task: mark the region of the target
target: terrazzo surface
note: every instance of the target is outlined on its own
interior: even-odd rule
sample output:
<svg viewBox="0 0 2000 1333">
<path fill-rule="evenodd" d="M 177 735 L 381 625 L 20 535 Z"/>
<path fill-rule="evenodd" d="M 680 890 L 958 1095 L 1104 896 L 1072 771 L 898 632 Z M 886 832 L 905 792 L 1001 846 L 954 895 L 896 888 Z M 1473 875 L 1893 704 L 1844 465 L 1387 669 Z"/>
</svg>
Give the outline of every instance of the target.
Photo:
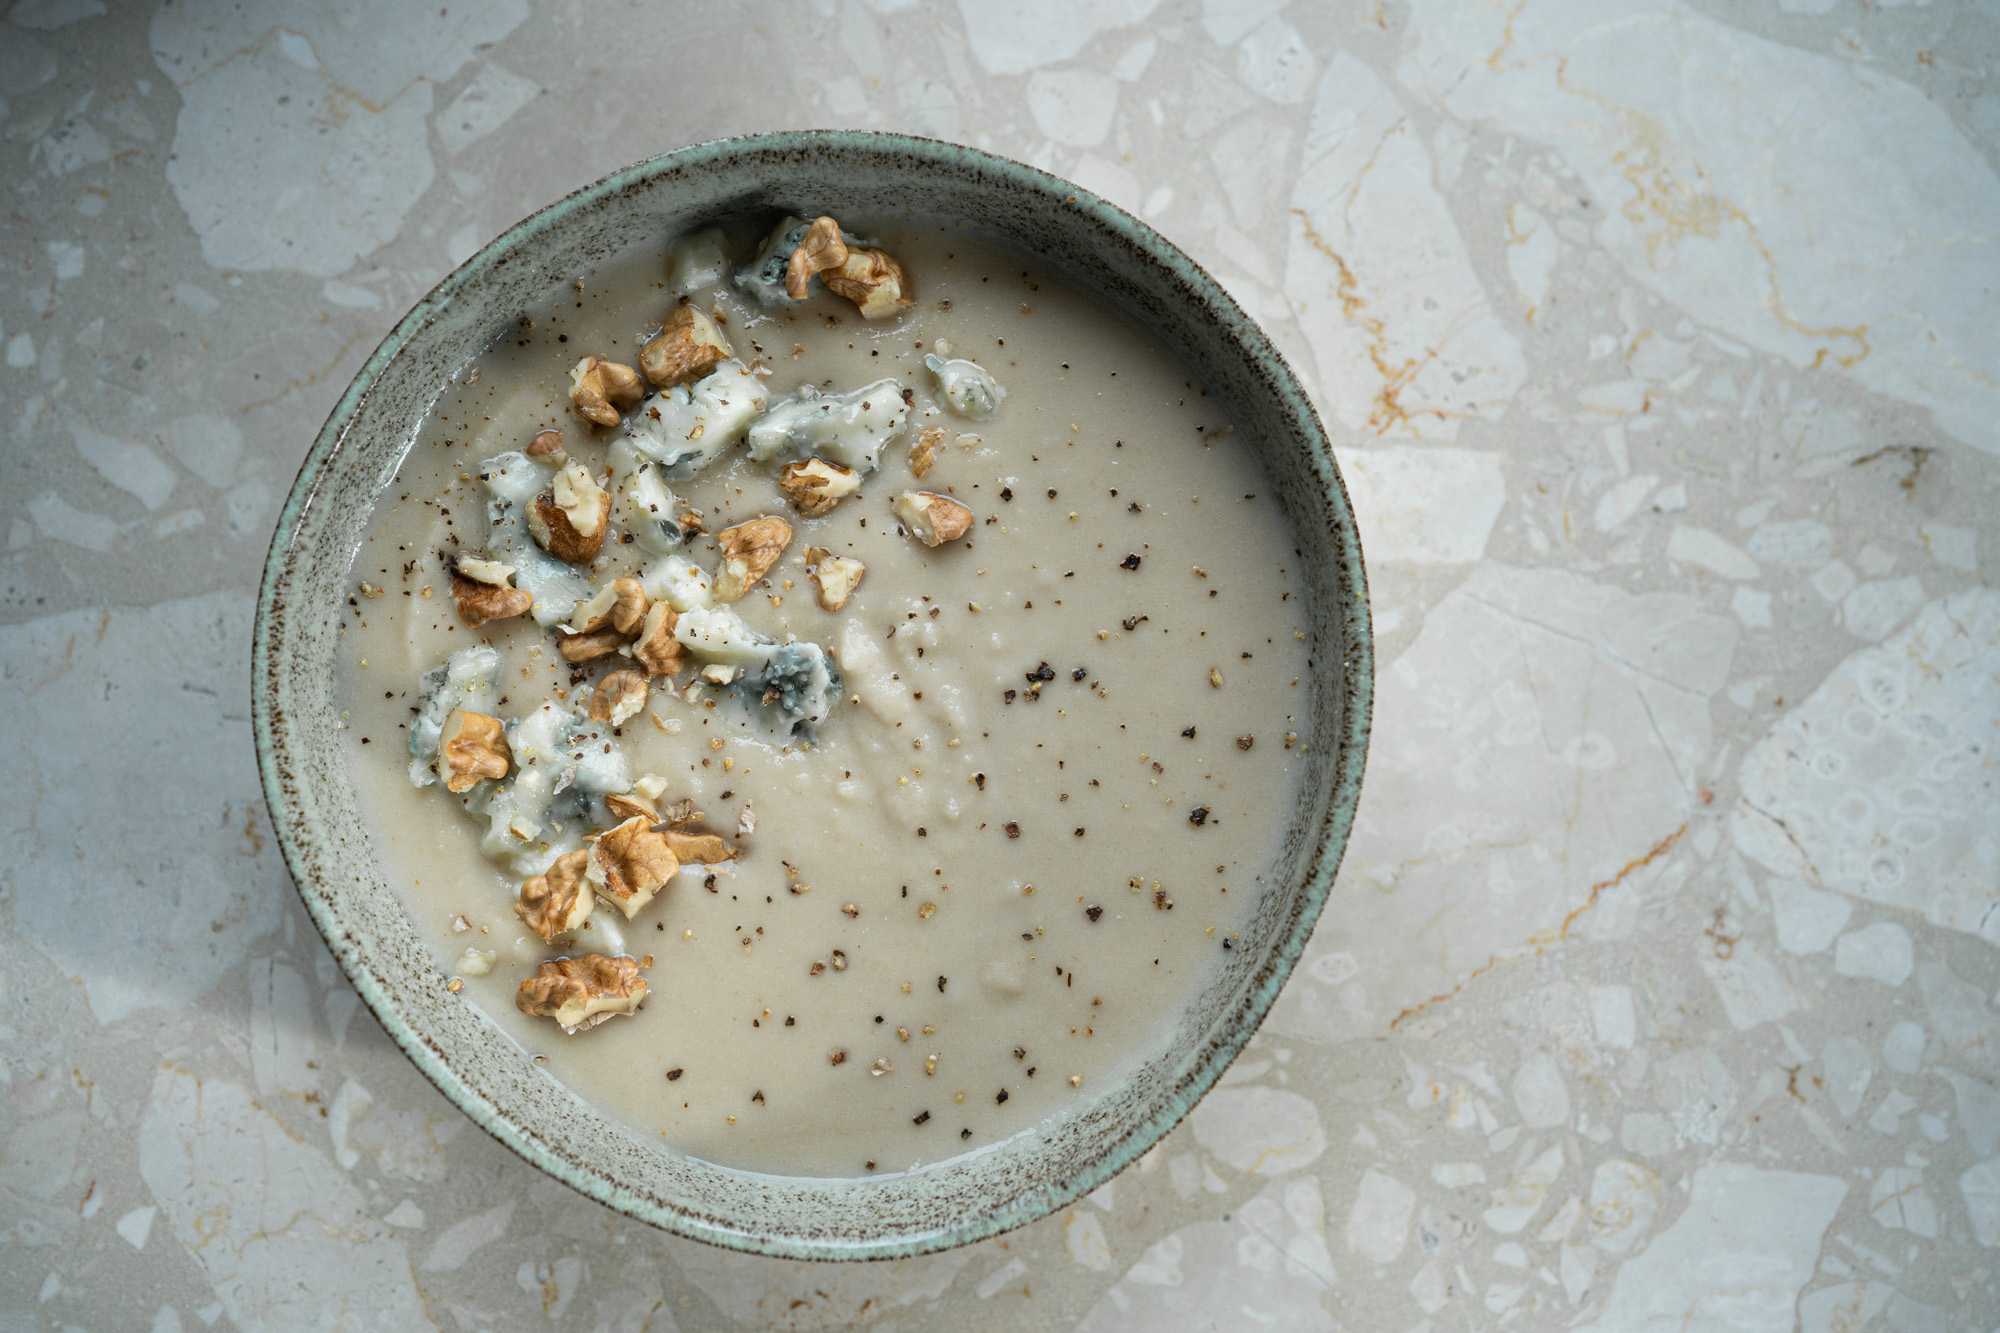
<svg viewBox="0 0 2000 1333">
<path fill-rule="evenodd" d="M 1049 1329 L 1989 1330 L 2000 1327 L 2000 522 L 2000 5 L 1840 0 L 1518 0 L 1514 3 L 1131 0 L 820 0 L 792 5 L 18 0 L 0 30 L 0 1124 L 0 1330 Z M 1369 775 L 1341 882 L 1297 975 L 1222 1087 L 1143 1161 L 1072 1209 L 995 1241 L 907 1262 L 835 1267 L 750 1258 L 663 1236 L 546 1180 L 467 1124 L 390 1045 L 318 942 L 280 865 L 255 777 L 246 696 L 254 587 L 277 505 L 313 433 L 368 350 L 440 275 L 530 209 L 627 162 L 706 137 L 808 126 L 884 127 L 968 142 L 1066 175 L 1141 215 L 1208 265 L 1290 356 L 1334 432 L 1370 558 L 1381 674 Z"/>
</svg>

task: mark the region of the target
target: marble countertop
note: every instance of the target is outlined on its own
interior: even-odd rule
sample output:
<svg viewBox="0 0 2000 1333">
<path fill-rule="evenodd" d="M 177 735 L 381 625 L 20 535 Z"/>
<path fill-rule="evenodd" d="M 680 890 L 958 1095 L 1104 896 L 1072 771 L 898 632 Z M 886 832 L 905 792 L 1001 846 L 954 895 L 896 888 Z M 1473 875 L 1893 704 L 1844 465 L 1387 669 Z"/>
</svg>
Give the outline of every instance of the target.
<svg viewBox="0 0 2000 1333">
<path fill-rule="evenodd" d="M 1168 1329 L 1991 1330 L 2000 1322 L 2000 489 L 2000 6 L 1851 0 L 981 0 L 710 4 L 349 0 L 12 0 L 0 28 L 0 826 L 0 1329 L 190 1329 Z M 967 141 L 1062 173 L 1140 214 L 1207 264 L 1287 351 L 1336 435 L 1370 558 L 1381 674 L 1368 785 L 1338 890 L 1290 987 L 1222 1087 L 1140 1164 L 1071 1209 L 998 1240 L 909 1262 L 821 1267 L 731 1255 L 633 1224 L 537 1174 L 469 1125 L 388 1043 L 316 938 L 276 856 L 248 739 L 248 646 L 256 579 L 277 506 L 314 431 L 368 350 L 441 274 L 531 208 L 628 162 L 704 137 L 811 125 L 887 128 Z"/>
</svg>

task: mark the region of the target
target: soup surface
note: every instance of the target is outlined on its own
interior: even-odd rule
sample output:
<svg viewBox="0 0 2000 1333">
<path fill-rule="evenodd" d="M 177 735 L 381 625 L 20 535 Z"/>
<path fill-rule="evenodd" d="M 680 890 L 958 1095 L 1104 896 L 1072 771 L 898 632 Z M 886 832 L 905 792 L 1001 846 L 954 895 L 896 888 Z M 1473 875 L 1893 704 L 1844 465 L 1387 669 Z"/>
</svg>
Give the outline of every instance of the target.
<svg viewBox="0 0 2000 1333">
<path fill-rule="evenodd" d="M 351 766 L 381 866 L 460 993 L 572 1091 L 654 1142 L 721 1164 L 796 1176 L 853 1176 L 912 1168 L 991 1144 L 1085 1103 L 1157 1046 L 1256 904 L 1294 796 L 1309 646 L 1293 542 L 1263 475 L 1200 384 L 1122 317 L 971 226 L 842 218 L 900 261 L 908 304 L 875 321 L 815 280 L 804 304 L 770 306 L 665 244 L 644 246 L 552 293 L 446 388 L 380 505 L 357 557 L 340 667 Z M 732 441 L 699 469 L 664 483 L 705 529 L 678 542 L 621 491 L 616 444 L 664 398 L 648 397 L 617 427 L 592 427 L 571 408 L 571 368 L 587 353 L 630 366 L 681 299 L 713 315 L 740 364 L 730 393 L 819 406 L 889 378 L 902 418 L 884 427 L 877 390 L 861 414 L 878 467 L 827 513 L 806 518 L 777 489 L 778 465 Z M 625 653 L 573 665 L 557 650 L 573 599 L 629 575 L 649 593 L 724 606 L 669 557 L 719 572 L 722 530 L 765 514 L 792 527 L 783 556 L 727 610 L 801 659 L 801 699 L 739 675 L 697 647 L 677 676 L 652 676 L 643 707 L 617 726 L 582 714 L 599 681 L 636 663 Z M 520 884 L 586 835 L 620 822 L 605 800 L 622 790 L 696 833 L 718 834 L 734 859 L 688 863 L 630 917 L 605 899 L 572 935 L 546 944 L 515 912 Z M 494 498 L 547 487 L 563 461 L 579 464 L 617 496 L 601 555 L 572 571 L 522 550 L 516 512 Z M 510 776 L 451 794 L 410 737 L 441 722 L 424 673 L 477 659 L 497 668 L 451 701 L 507 726 Z M 545 960 L 592 953 L 633 958 L 649 988 L 637 1012 L 572 1032 L 516 1009 L 516 987 Z M 517 565 L 516 586 L 537 584 L 535 613 L 467 625 L 447 561 L 485 555 Z M 971 528 L 934 548 L 920 542 L 894 504 L 908 490 L 953 498 L 971 510 Z M 861 561 L 867 571 L 840 611 L 823 610 L 806 566 L 812 550 Z M 928 369 L 925 357 L 982 366 L 1006 393 L 986 419 L 966 418 L 963 368 Z M 727 231 L 731 273 L 757 253 L 763 229 Z M 543 803 L 504 818 L 514 785 L 540 773 Z M 561 455 L 503 460 L 548 430 L 561 432 Z M 812 693 L 813 644 L 836 666 Z M 535 719 L 558 719 L 556 742 L 536 747 Z M 920 479 L 912 471 L 928 431 L 936 456 Z"/>
</svg>

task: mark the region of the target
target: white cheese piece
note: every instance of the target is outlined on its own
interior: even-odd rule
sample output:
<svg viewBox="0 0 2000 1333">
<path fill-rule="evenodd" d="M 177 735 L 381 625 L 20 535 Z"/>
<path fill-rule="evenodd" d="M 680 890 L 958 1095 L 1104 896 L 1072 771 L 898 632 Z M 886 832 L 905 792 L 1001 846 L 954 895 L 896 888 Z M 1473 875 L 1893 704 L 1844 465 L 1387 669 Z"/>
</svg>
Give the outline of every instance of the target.
<svg viewBox="0 0 2000 1333">
<path fill-rule="evenodd" d="M 748 429 L 751 456 L 763 461 L 819 456 L 865 474 L 876 470 L 882 448 L 896 438 L 907 424 L 908 412 L 899 380 L 886 378 L 841 395 L 821 395 L 804 385 L 798 395 L 777 403 Z"/>
</svg>

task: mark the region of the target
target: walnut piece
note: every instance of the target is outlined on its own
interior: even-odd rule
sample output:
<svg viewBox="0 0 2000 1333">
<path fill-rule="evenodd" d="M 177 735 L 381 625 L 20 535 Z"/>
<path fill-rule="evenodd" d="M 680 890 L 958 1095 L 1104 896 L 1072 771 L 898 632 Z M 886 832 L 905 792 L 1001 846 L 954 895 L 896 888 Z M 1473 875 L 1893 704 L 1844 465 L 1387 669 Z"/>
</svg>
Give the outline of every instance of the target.
<svg viewBox="0 0 2000 1333">
<path fill-rule="evenodd" d="M 614 793 L 604 797 L 608 810 L 621 821 L 642 817 L 654 820 L 658 818 L 657 810 L 649 803 L 644 801 L 635 793 Z"/>
<path fill-rule="evenodd" d="M 862 581 L 866 571 L 865 564 L 857 558 L 836 555 L 825 548 L 809 547 L 806 554 L 808 576 L 814 584 L 816 601 L 824 611 L 835 612 L 841 610 Z"/>
<path fill-rule="evenodd" d="M 931 548 L 961 538 L 972 526 L 973 514 L 967 507 L 951 498 L 928 492 L 904 491 L 893 503 L 894 512 L 910 532 Z"/>
<path fill-rule="evenodd" d="M 518 917 L 546 943 L 552 943 L 559 936 L 579 929 L 592 912 L 594 897 L 585 879 L 590 853 L 580 849 L 559 857 L 546 873 L 521 883 L 515 910 Z"/>
<path fill-rule="evenodd" d="M 792 539 L 792 527 L 782 518 L 767 515 L 757 517 L 723 530 L 716 535 L 724 557 L 713 586 L 713 597 L 722 602 L 735 602 L 774 566 Z"/>
<path fill-rule="evenodd" d="M 838 269 L 847 262 L 850 252 L 842 239 L 837 221 L 829 216 L 821 216 L 813 221 L 805 237 L 788 261 L 785 278 L 785 293 L 794 301 L 807 299 L 810 278 L 827 271 Z"/>
<path fill-rule="evenodd" d="M 529 1015 L 552 1018 L 569 1034 L 593 1026 L 614 1016 L 634 1012 L 648 991 L 647 982 L 638 976 L 638 962 L 630 957 L 590 954 L 541 962 L 534 977 L 521 981 L 516 998 L 517 1009 Z"/>
<path fill-rule="evenodd" d="M 489 621 L 514 617 L 524 613 L 532 607 L 532 592 L 508 586 L 515 567 L 499 562 L 462 556 L 450 565 L 451 593 L 457 602 L 460 617 L 470 628 L 476 628 Z"/>
<path fill-rule="evenodd" d="M 451 793 L 464 793 L 484 778 L 501 779 L 507 775 L 512 760 L 501 722 L 493 717 L 460 709 L 449 714 L 440 734 L 439 756 L 447 771 L 446 786 Z"/>
<path fill-rule="evenodd" d="M 918 439 L 910 446 L 909 463 L 914 476 L 922 478 L 933 466 L 938 448 L 942 445 L 946 431 L 940 427 L 926 427 L 921 431 Z"/>
<path fill-rule="evenodd" d="M 593 355 L 582 358 L 571 371 L 570 399 L 577 414 L 598 425 L 615 426 L 621 422 L 621 410 L 638 404 L 645 392 L 644 385 L 637 371 L 618 363 L 608 361 Z"/>
<path fill-rule="evenodd" d="M 535 496 L 527 516 L 529 529 L 537 544 L 557 558 L 573 564 L 585 564 L 595 559 L 604 543 L 612 499 L 583 465 L 572 461 L 556 474 L 550 490 Z"/>
<path fill-rule="evenodd" d="M 832 510 L 840 500 L 858 492 L 861 486 L 860 475 L 853 470 L 815 457 L 789 463 L 781 470 L 778 486 L 802 517 L 818 517 Z"/>
<path fill-rule="evenodd" d="M 623 669 L 608 674 L 600 681 L 593 692 L 588 714 L 592 721 L 607 721 L 614 727 L 621 727 L 645 707 L 648 691 L 646 677 L 637 670 Z"/>
<path fill-rule="evenodd" d="M 822 281 L 830 290 L 854 302 L 865 319 L 876 320 L 895 314 L 900 307 L 912 304 L 905 294 L 902 270 L 897 262 L 883 251 L 875 249 L 850 250 L 841 269 L 822 274 Z"/>
<path fill-rule="evenodd" d="M 658 335 L 646 344 L 641 353 L 640 365 L 646 377 L 657 387 L 666 388 L 706 376 L 722 361 L 733 356 L 733 350 L 713 319 L 694 305 L 677 305 Z"/>
<path fill-rule="evenodd" d="M 663 599 L 649 607 L 630 650 L 632 657 L 644 667 L 649 676 L 671 676 L 678 673 L 688 662 L 687 648 L 674 636 L 678 617 L 671 605 Z"/>
<path fill-rule="evenodd" d="M 589 661 L 615 653 L 628 642 L 630 637 L 608 626 L 588 633 L 557 636 L 557 650 L 565 661 L 573 665 Z"/>
<path fill-rule="evenodd" d="M 652 831 L 653 819 L 641 816 L 628 819 L 598 836 L 585 876 L 599 892 L 615 903 L 629 920 L 677 873 L 680 864 L 661 834 Z"/>
<path fill-rule="evenodd" d="M 552 429 L 546 429 L 534 434 L 525 451 L 529 457 L 546 457 L 564 452 L 564 438 L 560 431 Z"/>
<path fill-rule="evenodd" d="M 571 616 L 571 627 L 581 633 L 588 633 L 608 626 L 625 635 L 634 634 L 643 620 L 648 608 L 643 586 L 637 579 L 621 577 L 602 587 L 590 598 L 578 605 Z"/>
<path fill-rule="evenodd" d="M 690 834 L 669 829 L 660 833 L 669 849 L 680 863 L 719 864 L 733 859 L 737 853 L 720 836 L 713 834 Z"/>
</svg>

